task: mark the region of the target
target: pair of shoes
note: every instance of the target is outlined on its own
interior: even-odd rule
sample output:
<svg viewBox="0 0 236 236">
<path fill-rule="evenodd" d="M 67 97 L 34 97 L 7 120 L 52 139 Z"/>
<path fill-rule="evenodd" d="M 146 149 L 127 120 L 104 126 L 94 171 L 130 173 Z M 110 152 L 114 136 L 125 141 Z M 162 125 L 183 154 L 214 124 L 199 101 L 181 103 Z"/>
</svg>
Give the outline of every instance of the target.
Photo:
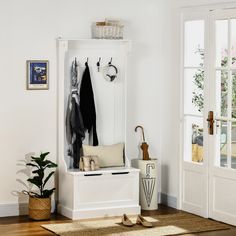
<svg viewBox="0 0 236 236">
<path fill-rule="evenodd" d="M 137 225 L 141 225 L 145 227 L 153 227 L 152 223 L 150 222 L 149 222 L 140 215 L 138 215 L 137 218 L 136 223 Z M 126 226 L 130 227 L 134 225 L 130 219 L 128 218 L 126 214 L 124 214 L 122 218 L 122 223 L 125 227 Z"/>
</svg>

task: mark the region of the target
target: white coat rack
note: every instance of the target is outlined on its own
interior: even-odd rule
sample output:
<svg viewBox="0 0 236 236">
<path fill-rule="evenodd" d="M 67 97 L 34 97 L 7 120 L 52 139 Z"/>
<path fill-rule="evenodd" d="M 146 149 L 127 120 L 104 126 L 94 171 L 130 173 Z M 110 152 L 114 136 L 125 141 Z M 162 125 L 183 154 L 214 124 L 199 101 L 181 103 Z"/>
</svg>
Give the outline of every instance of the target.
<svg viewBox="0 0 236 236">
<path fill-rule="evenodd" d="M 130 214 L 140 214 L 139 197 L 139 170 L 131 167 L 129 157 L 125 154 L 125 167 L 105 168 L 96 171 L 86 172 L 82 172 L 77 169 L 73 169 L 71 163 L 71 159 L 67 154 L 67 144 L 65 136 L 65 115 L 68 95 L 70 91 L 70 69 L 72 60 L 76 57 L 79 63 L 79 68 L 83 68 L 87 58 L 89 58 L 88 65 L 89 63 L 97 116 L 97 132 L 99 141 L 99 145 L 108 145 L 120 142 L 126 143 L 126 134 L 127 130 L 126 125 L 126 93 L 127 85 L 126 81 L 127 59 L 131 44 L 129 40 L 121 40 L 71 39 L 65 39 L 61 38 L 57 40 L 58 48 L 58 151 L 59 173 L 59 203 L 58 208 L 60 213 L 72 219 L 76 219 L 100 217 L 121 215 L 125 213 Z M 113 82 L 109 82 L 104 79 L 102 72 L 98 72 L 96 65 L 100 57 L 100 71 L 112 58 L 119 71 L 118 76 Z M 81 77 L 83 72 L 78 70 Z"/>
</svg>

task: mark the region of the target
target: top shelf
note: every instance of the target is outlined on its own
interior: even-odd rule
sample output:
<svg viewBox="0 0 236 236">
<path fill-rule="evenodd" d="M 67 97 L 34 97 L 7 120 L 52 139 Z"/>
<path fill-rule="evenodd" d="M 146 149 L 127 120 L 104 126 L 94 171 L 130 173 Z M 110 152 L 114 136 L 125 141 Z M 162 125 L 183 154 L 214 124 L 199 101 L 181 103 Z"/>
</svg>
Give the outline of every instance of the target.
<svg viewBox="0 0 236 236">
<path fill-rule="evenodd" d="M 95 50 L 99 49 L 100 50 L 109 49 L 113 50 L 115 48 L 120 48 L 117 50 L 120 50 L 122 48 L 126 50 L 128 54 L 131 50 L 131 40 L 125 39 L 85 39 L 73 37 L 71 38 L 64 38 L 60 37 L 58 38 L 57 39 L 58 43 L 63 47 L 65 51 L 69 50 L 84 49 L 92 51 L 90 50 Z"/>
</svg>

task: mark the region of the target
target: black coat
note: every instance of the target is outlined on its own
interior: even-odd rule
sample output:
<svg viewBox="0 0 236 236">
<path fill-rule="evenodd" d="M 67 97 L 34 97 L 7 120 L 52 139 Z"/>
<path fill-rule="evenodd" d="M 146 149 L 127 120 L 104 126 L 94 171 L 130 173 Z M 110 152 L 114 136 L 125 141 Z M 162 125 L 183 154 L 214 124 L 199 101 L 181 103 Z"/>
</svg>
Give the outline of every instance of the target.
<svg viewBox="0 0 236 236">
<path fill-rule="evenodd" d="M 87 62 L 85 64 L 86 67 L 82 77 L 82 80 L 80 88 L 80 108 L 84 124 L 85 131 L 86 130 L 88 130 L 89 134 L 89 135 L 93 134 L 93 146 L 97 146 L 98 144 L 98 140 L 96 128 L 96 111 L 95 106 L 94 97 L 91 80 L 89 68 Z"/>
</svg>

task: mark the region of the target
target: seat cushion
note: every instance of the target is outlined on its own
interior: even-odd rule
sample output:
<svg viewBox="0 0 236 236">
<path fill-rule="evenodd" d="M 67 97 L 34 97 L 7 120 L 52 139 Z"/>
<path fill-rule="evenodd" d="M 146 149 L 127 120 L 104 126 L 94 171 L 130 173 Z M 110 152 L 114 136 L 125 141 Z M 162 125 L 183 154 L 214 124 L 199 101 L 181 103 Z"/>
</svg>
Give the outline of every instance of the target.
<svg viewBox="0 0 236 236">
<path fill-rule="evenodd" d="M 124 143 L 117 143 L 119 144 L 109 145 L 99 146 L 95 146 L 83 145 L 83 155 L 86 156 L 98 156 L 100 165 L 100 167 L 109 167 L 124 166 Z"/>
</svg>

